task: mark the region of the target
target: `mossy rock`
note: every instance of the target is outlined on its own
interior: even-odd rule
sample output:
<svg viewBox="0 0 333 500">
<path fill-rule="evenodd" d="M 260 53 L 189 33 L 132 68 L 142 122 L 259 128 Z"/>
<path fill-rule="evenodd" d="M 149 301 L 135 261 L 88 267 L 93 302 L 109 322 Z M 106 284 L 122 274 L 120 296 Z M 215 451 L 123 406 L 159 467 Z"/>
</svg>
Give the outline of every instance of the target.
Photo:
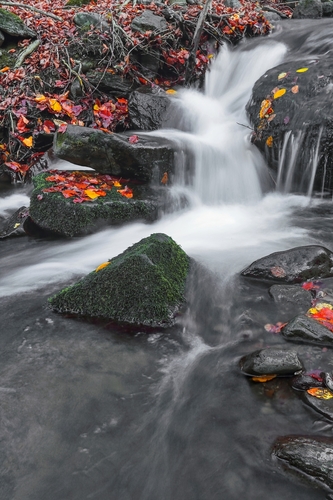
<svg viewBox="0 0 333 500">
<path fill-rule="evenodd" d="M 3 32 L 8 34 L 12 36 L 20 37 L 33 38 L 37 36 L 36 33 L 27 26 L 23 22 L 20 17 L 4 9 L 0 9 L 0 30 Z"/>
<path fill-rule="evenodd" d="M 176 315 L 185 301 L 184 294 L 185 284 L 189 269 L 190 259 L 177 243 L 170 237 L 164 234 L 153 234 L 135 244 L 107 263 L 89 274 L 80 281 L 69 287 L 64 289 L 49 299 L 51 307 L 56 311 L 86 317 L 105 319 L 122 324 L 150 327 L 168 327 L 174 324 Z"/>
<path fill-rule="evenodd" d="M 66 6 L 78 6 L 87 5 L 92 2 L 90 1 L 92 0 L 68 0 L 68 3 L 67 1 Z"/>
<path fill-rule="evenodd" d="M 159 206 L 158 201 L 158 193 L 154 194 L 151 190 L 137 185 L 133 186 L 133 198 L 129 199 L 121 195 L 116 188 L 112 188 L 105 196 L 89 202 L 75 204 L 72 199 L 66 199 L 60 192 L 44 192 L 44 189 L 51 187 L 55 184 L 46 180 L 50 173 L 42 173 L 33 178 L 35 188 L 31 195 L 30 206 L 30 215 L 33 221 L 40 227 L 45 230 L 69 237 L 85 233 L 90 233 L 103 225 L 117 225 L 136 220 L 151 222 L 157 219 Z"/>
</svg>

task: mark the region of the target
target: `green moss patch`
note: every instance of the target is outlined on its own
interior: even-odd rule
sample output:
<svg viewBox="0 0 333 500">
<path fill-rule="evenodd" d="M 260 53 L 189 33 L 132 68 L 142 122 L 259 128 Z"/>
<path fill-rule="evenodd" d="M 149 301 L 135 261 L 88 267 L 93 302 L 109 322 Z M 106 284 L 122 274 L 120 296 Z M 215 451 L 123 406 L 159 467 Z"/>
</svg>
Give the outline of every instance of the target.
<svg viewBox="0 0 333 500">
<path fill-rule="evenodd" d="M 119 187 L 114 187 L 105 191 L 105 195 L 87 201 L 75 203 L 75 197 L 66 198 L 61 192 L 50 192 L 44 191 L 54 187 L 58 184 L 47 180 L 50 176 L 50 172 L 37 175 L 33 180 L 35 188 L 31 195 L 30 208 L 30 216 L 36 224 L 46 230 L 70 237 L 87 232 L 91 232 L 102 224 L 117 225 L 136 220 L 143 220 L 149 222 L 156 220 L 158 213 L 158 205 L 157 196 L 147 188 L 137 185 L 132 185 L 133 198 L 128 198 L 119 193 Z M 85 173 L 86 177 L 98 178 L 98 175 Z"/>
<path fill-rule="evenodd" d="M 115 322 L 148 327 L 168 327 L 174 324 L 176 314 L 184 302 L 185 283 L 189 269 L 189 258 L 177 243 L 170 237 L 164 234 L 152 234 L 151 236 L 140 241 L 110 261 L 108 265 L 100 266 L 76 284 L 64 289 L 49 299 L 50 305 L 56 312 L 69 313 L 80 316 L 105 319 Z"/>
</svg>

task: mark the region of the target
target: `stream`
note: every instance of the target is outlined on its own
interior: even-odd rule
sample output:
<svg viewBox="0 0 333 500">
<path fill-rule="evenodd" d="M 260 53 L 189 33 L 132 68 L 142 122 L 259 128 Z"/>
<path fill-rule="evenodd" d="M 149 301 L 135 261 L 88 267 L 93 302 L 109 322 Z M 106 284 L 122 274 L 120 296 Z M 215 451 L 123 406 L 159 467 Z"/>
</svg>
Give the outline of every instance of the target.
<svg viewBox="0 0 333 500">
<path fill-rule="evenodd" d="M 251 130 L 244 110 L 254 83 L 268 69 L 292 58 L 317 57 L 333 48 L 332 20 L 283 21 L 270 37 L 246 41 L 233 49 L 223 47 L 206 78 L 204 92 L 183 89 L 175 99 L 178 112 L 174 124 L 152 134 L 166 136 L 178 145 L 178 169 L 173 194 L 175 208 L 185 195 L 188 205 L 166 214 L 153 224 L 132 223 L 119 228 L 106 228 L 95 234 L 70 239 L 21 237 L 0 241 L 0 299 L 1 321 L 0 350 L 0 499 L 5 500 L 259 500 L 319 500 L 325 498 L 325 492 L 285 471 L 271 459 L 271 446 L 278 436 L 293 434 L 332 436 L 333 425 L 304 405 L 284 378 L 266 384 L 254 384 L 241 374 L 237 363 L 241 356 L 267 345 L 285 345 L 284 339 L 265 330 L 263 325 L 290 319 L 290 311 L 276 309 L 264 284 L 248 282 L 239 276 L 240 271 L 256 259 L 273 252 L 307 244 L 322 244 L 332 250 L 333 201 L 315 193 L 290 193 L 287 185 L 275 184 L 259 152 L 250 141 Z M 155 231 L 170 235 L 201 266 L 189 292 L 189 310 L 169 332 L 128 334 L 55 314 L 48 307 L 46 298 Z M 31 186 L 0 187 L 0 221 L 24 204 L 28 206 Z M 333 370 L 333 361 L 327 348 L 296 346 L 307 369 Z M 189 161 L 194 171 L 190 180 L 185 172 Z M 53 168 L 71 168 L 59 159 Z"/>
</svg>

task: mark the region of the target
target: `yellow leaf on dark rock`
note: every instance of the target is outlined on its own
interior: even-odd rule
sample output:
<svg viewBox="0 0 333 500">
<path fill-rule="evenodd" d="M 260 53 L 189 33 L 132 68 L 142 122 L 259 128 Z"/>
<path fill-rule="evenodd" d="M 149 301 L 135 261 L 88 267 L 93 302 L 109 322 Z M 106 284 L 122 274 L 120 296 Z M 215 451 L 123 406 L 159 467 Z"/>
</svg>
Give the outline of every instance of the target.
<svg viewBox="0 0 333 500">
<path fill-rule="evenodd" d="M 286 93 L 286 89 L 285 88 L 281 88 L 283 89 L 280 89 L 274 93 L 273 98 L 274 96 L 274 99 L 280 98 L 282 96 Z"/>
<path fill-rule="evenodd" d="M 296 72 L 298 73 L 302 73 L 308 71 L 309 68 L 304 67 L 304 68 L 297 69 Z"/>
<path fill-rule="evenodd" d="M 329 389 L 323 388 L 314 387 L 307 390 L 307 391 L 310 395 L 315 397 L 319 399 L 325 399 L 325 400 L 333 398 L 333 394 Z"/>
<path fill-rule="evenodd" d="M 266 141 L 266 145 L 269 147 L 272 147 L 273 143 L 273 137 L 271 136 L 269 136 Z"/>
<path fill-rule="evenodd" d="M 278 80 L 280 80 L 286 77 L 287 75 L 287 73 L 285 72 L 283 72 L 278 75 Z"/>
<path fill-rule="evenodd" d="M 99 265 L 95 270 L 95 272 L 97 272 L 108 266 L 110 263 L 110 261 L 106 261 L 108 262 L 105 262 Z"/>
<path fill-rule="evenodd" d="M 252 377 L 252 381 L 257 382 L 263 383 L 271 380 L 277 377 L 277 375 L 275 374 L 268 374 L 270 375 L 265 375 Z"/>
<path fill-rule="evenodd" d="M 99 197 L 100 195 L 93 190 L 89 189 L 86 189 L 85 191 L 84 189 L 84 193 L 91 199 L 95 199 Z"/>
<path fill-rule="evenodd" d="M 33 137 L 31 136 L 29 137 L 22 140 L 22 141 L 24 145 L 30 148 L 31 146 L 32 148 L 33 141 Z"/>
</svg>

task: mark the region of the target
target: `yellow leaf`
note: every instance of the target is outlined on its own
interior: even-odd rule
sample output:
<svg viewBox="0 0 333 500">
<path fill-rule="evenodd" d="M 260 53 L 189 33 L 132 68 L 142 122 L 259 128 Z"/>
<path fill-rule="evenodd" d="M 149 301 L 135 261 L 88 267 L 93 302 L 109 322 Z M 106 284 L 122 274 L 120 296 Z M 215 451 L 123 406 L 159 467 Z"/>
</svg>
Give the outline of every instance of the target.
<svg viewBox="0 0 333 500">
<path fill-rule="evenodd" d="M 208 59 L 210 59 L 214 58 L 214 54 L 210 54 L 206 57 L 208 57 Z"/>
<path fill-rule="evenodd" d="M 285 88 L 281 88 L 283 89 L 280 89 L 274 93 L 273 98 L 276 99 L 282 96 L 286 93 L 286 89 Z"/>
<path fill-rule="evenodd" d="M 86 189 L 85 191 L 84 189 L 84 193 L 91 199 L 95 199 L 99 197 L 100 195 L 98 194 L 94 191 L 90 189 Z"/>
<path fill-rule="evenodd" d="M 278 75 L 278 80 L 280 80 L 286 77 L 287 75 L 287 73 L 285 72 L 283 72 Z"/>
<path fill-rule="evenodd" d="M 105 262 L 98 266 L 95 270 L 95 272 L 97 272 L 108 266 L 110 263 L 110 261 L 106 262 Z"/>
<path fill-rule="evenodd" d="M 307 71 L 308 71 L 309 68 L 304 67 L 306 68 L 301 68 L 296 70 L 297 73 L 303 73 Z"/>
<path fill-rule="evenodd" d="M 316 388 L 311 388 L 306 391 L 311 395 L 319 399 L 325 399 L 325 400 L 333 398 L 333 393 L 328 389 L 324 388 L 320 388 L 314 387 Z"/>
<path fill-rule="evenodd" d="M 269 109 L 271 105 L 271 101 L 267 99 L 264 99 L 261 104 L 261 108 L 259 114 L 259 116 L 261 119 L 265 117 L 266 114 L 268 109 Z"/>
<path fill-rule="evenodd" d="M 122 187 L 122 185 L 117 181 L 115 181 L 114 184 L 115 187 Z"/>
<path fill-rule="evenodd" d="M 43 95 L 39 94 L 39 96 L 38 94 L 34 100 L 37 102 L 44 102 L 48 99 Z"/>
<path fill-rule="evenodd" d="M 166 90 L 166 93 L 169 94 L 176 94 L 177 92 L 177 91 L 173 89 L 170 89 Z"/>
<path fill-rule="evenodd" d="M 94 111 L 99 111 L 100 110 L 100 106 L 98 104 L 94 104 L 94 105 L 93 107 Z"/>
<path fill-rule="evenodd" d="M 15 229 L 20 226 L 20 223 L 16 223 L 14 226 L 14 230 Z"/>
<path fill-rule="evenodd" d="M 52 110 L 56 112 L 61 112 L 62 108 L 60 103 L 55 99 L 51 98 L 49 101 L 49 104 Z"/>
<path fill-rule="evenodd" d="M 261 383 L 269 381 L 277 377 L 277 375 L 275 374 L 271 374 L 269 375 L 265 375 L 252 377 L 252 381 L 257 382 L 261 382 Z"/>
<path fill-rule="evenodd" d="M 291 92 L 295 94 L 299 92 L 299 87 L 300 86 L 296 85 L 291 88 Z"/>
<path fill-rule="evenodd" d="M 26 138 L 23 140 L 22 141 L 24 145 L 30 148 L 31 146 L 32 148 L 33 141 L 33 137 L 31 136 L 27 138 Z"/>
<path fill-rule="evenodd" d="M 266 145 L 269 147 L 272 147 L 273 143 L 273 137 L 271 136 L 269 136 L 266 141 Z"/>
</svg>

